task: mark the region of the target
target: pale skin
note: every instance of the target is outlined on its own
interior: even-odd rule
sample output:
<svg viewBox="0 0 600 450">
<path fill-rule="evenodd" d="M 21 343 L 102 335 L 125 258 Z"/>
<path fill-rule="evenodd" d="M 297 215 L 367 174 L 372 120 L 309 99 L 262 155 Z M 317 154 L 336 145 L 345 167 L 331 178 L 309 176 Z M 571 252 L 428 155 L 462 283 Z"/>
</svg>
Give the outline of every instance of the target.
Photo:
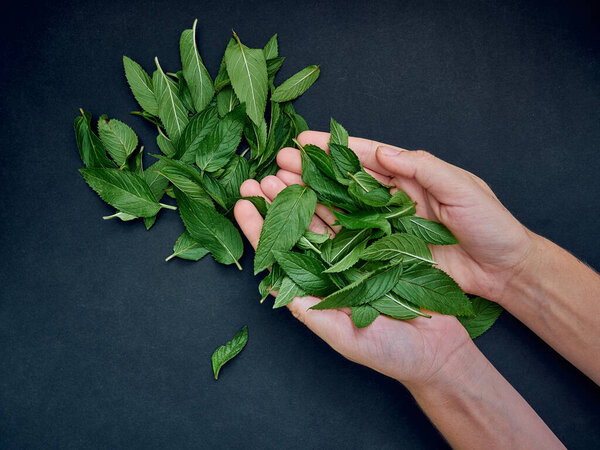
<svg viewBox="0 0 600 450">
<path fill-rule="evenodd" d="M 455 279 L 464 291 L 496 301 L 536 333 L 565 358 L 598 384 L 600 380 L 600 276 L 566 251 L 524 227 L 503 206 L 486 183 L 474 175 L 422 151 L 410 151 L 359 138 L 350 138 L 349 145 L 357 154 L 368 171 L 385 184 L 404 190 L 417 202 L 417 215 L 444 223 L 460 241 L 459 245 L 430 247 L 434 260 Z M 367 328 L 355 329 L 347 310 L 310 310 L 320 299 L 312 297 L 295 298 L 288 306 L 293 315 L 342 355 L 399 381 L 410 391 L 426 414 L 454 448 L 563 448 L 562 444 L 531 407 L 478 350 L 464 329 L 454 317 L 432 313 L 431 319 L 421 317 L 408 321 L 398 321 L 381 315 Z M 248 180 L 241 187 L 241 196 L 261 195 L 271 202 L 286 185 L 302 184 L 300 152 L 296 149 L 283 148 L 277 156 L 280 172 L 259 182 Z M 235 205 L 235 217 L 252 246 L 256 249 L 263 219 L 251 202 L 242 199 Z M 319 205 L 310 226 L 311 231 L 322 232 L 326 228 L 333 236 L 339 229 L 329 208 Z M 301 134 L 298 139 L 300 145 L 315 144 L 326 150 L 330 134 L 310 131 Z"/>
</svg>

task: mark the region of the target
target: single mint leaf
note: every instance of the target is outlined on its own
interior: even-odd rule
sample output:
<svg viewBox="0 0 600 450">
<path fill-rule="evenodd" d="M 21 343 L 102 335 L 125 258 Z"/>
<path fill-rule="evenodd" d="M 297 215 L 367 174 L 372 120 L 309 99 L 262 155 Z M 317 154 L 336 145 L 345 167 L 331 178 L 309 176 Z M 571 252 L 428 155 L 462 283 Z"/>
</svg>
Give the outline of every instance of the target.
<svg viewBox="0 0 600 450">
<path fill-rule="evenodd" d="M 280 286 L 274 302 L 273 309 L 285 306 L 293 301 L 295 297 L 301 297 L 306 295 L 305 291 L 293 281 L 293 280 L 286 276 L 284 276 Z"/>
<path fill-rule="evenodd" d="M 337 122 L 331 117 L 330 124 L 330 139 L 329 144 L 336 144 L 348 147 L 348 133 L 344 127 Z"/>
<path fill-rule="evenodd" d="M 290 278 L 308 294 L 321 297 L 327 295 L 332 292 L 335 288 L 327 276 L 324 272 L 325 268 L 319 260 L 310 256 L 294 252 L 273 251 L 274 255 L 278 264 L 286 274 Z"/>
<path fill-rule="evenodd" d="M 223 366 L 226 363 L 239 354 L 246 345 L 248 340 L 248 333 L 247 326 L 244 326 L 240 332 L 236 334 L 232 340 L 217 348 L 212 355 L 211 359 L 215 380 L 217 380 L 219 375 L 220 370 Z"/>
<path fill-rule="evenodd" d="M 197 261 L 207 255 L 209 251 L 196 242 L 187 231 L 181 234 L 174 245 L 172 254 L 164 260 L 168 261 L 175 257 L 188 260 Z"/>
<path fill-rule="evenodd" d="M 177 84 L 165 74 L 161 67 L 157 58 L 154 59 L 158 70 L 154 72 L 153 79 L 153 84 L 156 97 L 158 101 L 158 115 L 167 132 L 170 139 L 175 142 L 179 139 L 184 129 L 188 123 L 188 112 L 181 100 L 179 96 L 179 88 Z"/>
<path fill-rule="evenodd" d="M 239 104 L 239 100 L 231 87 L 227 86 L 220 91 L 217 95 L 217 109 L 220 117 L 222 117 L 233 110 Z"/>
<path fill-rule="evenodd" d="M 316 166 L 319 170 L 333 180 L 336 180 L 334 165 L 332 158 L 326 152 L 316 145 L 309 144 L 302 147 L 301 151 L 305 153 Z"/>
<path fill-rule="evenodd" d="M 354 306 L 350 308 L 351 312 L 351 317 L 354 324 L 357 328 L 363 328 L 368 326 L 380 315 L 379 311 L 371 306 L 367 305 L 360 305 L 358 306 Z"/>
<path fill-rule="evenodd" d="M 138 217 L 149 217 L 153 216 L 161 209 L 161 205 L 156 201 L 152 192 L 143 178 L 136 174 L 122 170 L 115 169 L 95 168 L 85 169 L 80 169 L 80 172 L 89 186 L 106 202 L 120 211 Z"/>
<path fill-rule="evenodd" d="M 400 218 L 400 220 L 407 233 L 409 233 L 419 237 L 429 244 L 440 245 L 451 245 L 456 244 L 459 242 L 443 224 L 414 216 Z"/>
<path fill-rule="evenodd" d="M 158 128 L 158 134 L 156 139 L 157 145 L 162 152 L 169 157 L 173 157 L 176 153 L 176 149 L 171 140 L 164 134 L 160 128 Z"/>
<path fill-rule="evenodd" d="M 274 34 L 267 43 L 263 49 L 263 52 L 266 60 L 267 60 L 278 57 L 278 47 L 277 34 Z"/>
<path fill-rule="evenodd" d="M 124 69 L 127 81 L 136 100 L 142 108 L 145 111 L 153 116 L 158 116 L 158 103 L 154 91 L 152 80 L 146 71 L 137 63 L 126 56 L 123 56 L 123 61 Z"/>
<path fill-rule="evenodd" d="M 315 65 L 311 65 L 298 72 L 276 88 L 271 97 L 271 100 L 279 103 L 293 100 L 303 94 L 317 79 L 320 73 L 320 67 Z"/>
<path fill-rule="evenodd" d="M 194 201 L 177 188 L 173 188 L 179 208 L 180 214 L 187 230 L 193 239 L 210 252 L 217 261 L 223 264 L 235 264 L 240 270 L 242 269 L 238 261 L 241 257 L 243 252 L 243 243 L 240 234 L 233 224 L 215 210 L 199 202 Z"/>
<path fill-rule="evenodd" d="M 219 121 L 215 129 L 203 140 L 199 143 L 196 155 L 196 163 L 200 169 L 209 172 L 213 172 L 224 167 L 227 162 L 232 158 L 241 140 L 245 117 L 243 105 L 236 108 Z"/>
<path fill-rule="evenodd" d="M 345 214 L 338 211 L 333 211 L 337 219 L 337 222 L 345 228 L 352 229 L 360 229 L 367 228 L 380 229 L 387 235 L 391 234 L 391 226 L 384 214 L 373 212 L 361 212 Z"/>
<path fill-rule="evenodd" d="M 419 265 L 404 272 L 401 276 L 397 284 L 394 288 L 394 292 L 417 306 L 444 314 L 471 316 L 473 313 L 473 308 L 468 298 L 454 280 L 447 274 L 439 269 L 427 266 Z"/>
<path fill-rule="evenodd" d="M 144 171 L 143 177 L 151 191 L 155 200 L 160 201 L 164 194 L 164 192 L 168 185 L 169 181 L 162 176 L 157 172 L 167 164 L 162 161 L 158 161 Z"/>
<path fill-rule="evenodd" d="M 175 74 L 178 80 L 178 89 L 179 97 L 188 112 L 193 114 L 195 111 L 194 103 L 193 101 L 191 92 L 183 74 L 183 71 L 180 71 Z"/>
<path fill-rule="evenodd" d="M 230 85 L 231 83 L 229 76 L 227 72 L 225 54 L 227 53 L 227 49 L 231 48 L 237 45 L 235 39 L 230 38 L 227 45 L 225 53 L 221 61 L 218 73 L 214 81 L 214 86 L 216 91 L 218 92 L 226 86 Z"/>
<path fill-rule="evenodd" d="M 325 243 L 321 249 L 323 259 L 328 263 L 333 265 L 342 259 L 347 255 L 361 242 L 369 238 L 372 233 L 371 229 L 366 229 L 352 230 L 343 228 L 333 239 Z"/>
<path fill-rule="evenodd" d="M 310 308 L 318 310 L 354 306 L 368 303 L 382 296 L 393 289 L 397 283 L 402 273 L 402 266 L 398 264 L 390 264 L 375 271 L 363 275 L 357 280 L 328 296 L 321 302 Z"/>
<path fill-rule="evenodd" d="M 138 138 L 134 131 L 126 124 L 116 119 L 108 120 L 107 115 L 102 115 L 98 121 L 98 131 L 100 138 L 106 149 L 110 155 L 119 167 L 123 167 L 129 156 L 136 150 L 138 143 Z"/>
<path fill-rule="evenodd" d="M 216 128 L 219 119 L 216 107 L 209 106 L 199 113 L 193 116 L 185 128 L 177 144 L 177 151 L 172 159 L 179 159 L 186 163 L 191 163 L 195 161 L 196 156 L 200 143 Z"/>
<path fill-rule="evenodd" d="M 371 302 L 369 304 L 381 313 L 396 319 L 403 320 L 408 320 L 419 316 L 430 317 L 428 314 L 422 313 L 418 307 L 403 299 L 392 292 L 388 292 L 383 296 Z"/>
<path fill-rule="evenodd" d="M 214 209 L 214 205 L 210 197 L 199 180 L 199 174 L 197 177 L 192 173 L 193 167 L 182 167 L 183 163 L 175 164 L 175 161 L 171 161 L 160 168 L 156 172 L 174 185 L 177 188 L 192 200 L 195 202 L 201 203 L 207 207 Z"/>
<path fill-rule="evenodd" d="M 239 190 L 242 183 L 249 178 L 249 168 L 248 161 L 243 157 L 235 154 L 227 165 L 223 174 L 218 180 L 223 187 L 228 197 L 232 198 L 239 196 Z"/>
<path fill-rule="evenodd" d="M 191 94 L 193 104 L 195 111 L 200 112 L 209 104 L 214 95 L 214 87 L 210 76 L 204 65 L 199 53 L 196 42 L 196 35 L 197 19 L 196 19 L 191 30 L 189 29 L 183 31 L 180 40 L 180 51 L 184 77 Z"/>
<path fill-rule="evenodd" d="M 335 273 L 342 272 L 350 268 L 356 264 L 361 258 L 367 244 L 367 240 L 364 240 L 352 249 L 346 256 L 323 272 L 328 273 Z"/>
<path fill-rule="evenodd" d="M 328 241 L 331 237 L 326 228 L 325 229 L 323 234 L 320 233 L 316 233 L 309 230 L 306 231 L 303 236 L 304 237 L 310 242 L 314 244 L 322 244 Z"/>
<path fill-rule="evenodd" d="M 430 251 L 426 244 L 418 237 L 404 233 L 395 233 L 391 235 L 386 236 L 372 243 L 364 252 L 361 257 L 365 260 L 370 261 L 385 261 L 397 258 L 399 257 L 403 259 L 403 263 L 412 263 L 420 261 L 432 264 L 437 264 L 433 259 Z"/>
<path fill-rule="evenodd" d="M 349 174 L 351 180 L 348 186 L 348 193 L 358 201 L 366 205 L 374 207 L 380 207 L 387 206 L 391 198 L 391 195 L 388 188 L 383 187 L 375 178 L 363 170 L 362 170 L 354 174 Z"/>
<path fill-rule="evenodd" d="M 255 159 L 262 155 L 266 149 L 267 143 L 267 129 L 266 122 L 264 119 L 257 125 L 251 121 L 247 121 L 246 125 L 244 128 L 244 135 L 251 151 L 251 159 Z"/>
<path fill-rule="evenodd" d="M 362 170 L 361 164 L 355 153 L 349 148 L 340 144 L 330 143 L 329 145 L 329 149 L 335 165 L 344 178 L 349 178 L 349 173 L 353 174 Z"/>
<path fill-rule="evenodd" d="M 267 67 L 267 74 L 269 79 L 272 80 L 275 75 L 279 70 L 282 66 L 285 59 L 284 57 L 276 57 L 271 59 L 267 59 L 266 63 Z"/>
<path fill-rule="evenodd" d="M 283 190 L 276 196 L 267 213 L 261 232 L 255 256 L 254 267 L 254 273 L 256 274 L 265 269 L 275 261 L 274 251 L 286 251 L 290 250 L 307 229 L 315 210 L 317 201 L 315 193 L 306 186 L 290 185 Z"/>
<path fill-rule="evenodd" d="M 278 264 L 272 264 L 271 270 L 263 279 L 259 284 L 259 293 L 261 294 L 261 298 L 260 303 L 263 303 L 267 296 L 273 292 L 279 290 L 283 279 L 285 277 L 285 273 L 281 269 Z M 273 295 L 277 295 L 274 292 Z"/>
<path fill-rule="evenodd" d="M 87 168 L 114 168 L 115 164 L 107 157 L 106 151 L 102 142 L 91 129 L 91 113 L 80 110 L 82 114 L 74 119 L 74 125 L 77 144 L 82 161 Z"/>
<path fill-rule="evenodd" d="M 473 307 L 474 315 L 471 317 L 462 317 L 458 316 L 457 318 L 466 329 L 472 339 L 474 339 L 478 337 L 488 330 L 494 323 L 502 312 L 503 308 L 496 303 L 480 297 L 474 297 L 471 301 Z"/>
<path fill-rule="evenodd" d="M 255 124 L 259 124 L 260 120 L 264 118 L 267 96 L 267 73 L 266 60 L 262 49 L 251 49 L 242 44 L 235 32 L 234 37 L 238 45 L 226 48 L 225 57 L 226 68 L 234 90 L 240 101 L 246 105 L 246 113 Z"/>
</svg>

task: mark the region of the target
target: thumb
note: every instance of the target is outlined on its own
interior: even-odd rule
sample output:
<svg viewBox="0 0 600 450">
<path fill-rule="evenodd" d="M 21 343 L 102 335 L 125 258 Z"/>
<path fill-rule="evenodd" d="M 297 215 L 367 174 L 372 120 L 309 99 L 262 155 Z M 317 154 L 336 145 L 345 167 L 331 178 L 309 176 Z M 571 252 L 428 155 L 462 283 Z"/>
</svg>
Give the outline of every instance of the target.
<svg viewBox="0 0 600 450">
<path fill-rule="evenodd" d="M 467 172 L 440 159 L 425 151 L 411 151 L 383 146 L 379 146 L 376 151 L 376 156 L 379 163 L 394 175 L 415 180 L 441 203 L 458 206 L 469 197 L 473 190 L 473 182 Z"/>
</svg>

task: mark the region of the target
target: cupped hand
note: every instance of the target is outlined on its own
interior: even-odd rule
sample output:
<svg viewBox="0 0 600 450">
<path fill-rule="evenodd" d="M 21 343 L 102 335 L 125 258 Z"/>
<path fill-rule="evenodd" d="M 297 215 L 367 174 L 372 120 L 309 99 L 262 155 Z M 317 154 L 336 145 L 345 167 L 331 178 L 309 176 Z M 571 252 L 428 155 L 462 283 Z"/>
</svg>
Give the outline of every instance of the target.
<svg viewBox="0 0 600 450">
<path fill-rule="evenodd" d="M 288 306 L 293 315 L 307 326 L 343 356 L 394 378 L 408 385 L 420 385 L 441 377 L 454 376 L 451 368 L 458 367 L 469 358 L 469 353 L 474 347 L 468 335 L 456 318 L 433 313 L 431 318 L 420 317 L 409 321 L 402 321 L 380 316 L 368 327 L 359 330 L 353 325 L 348 308 L 337 310 L 314 310 L 308 309 L 321 299 L 309 296 L 295 299 Z M 268 176 L 259 183 L 254 180 L 246 180 L 239 189 L 242 196 L 262 196 L 270 203 L 287 185 L 303 183 L 298 172 L 292 171 L 293 157 L 287 162 L 286 155 L 290 149 L 286 149 L 281 152 L 280 165 L 288 168 L 280 170 L 277 176 Z M 240 200 L 236 205 L 234 211 L 237 222 L 253 247 L 257 246 L 264 219 L 250 201 Z M 316 213 L 309 227 L 311 231 L 322 233 L 326 230 L 333 235 L 340 229 L 334 224 L 335 217 L 328 208 L 317 204 Z M 306 143 L 310 135 L 303 134 L 300 138 Z"/>
</svg>

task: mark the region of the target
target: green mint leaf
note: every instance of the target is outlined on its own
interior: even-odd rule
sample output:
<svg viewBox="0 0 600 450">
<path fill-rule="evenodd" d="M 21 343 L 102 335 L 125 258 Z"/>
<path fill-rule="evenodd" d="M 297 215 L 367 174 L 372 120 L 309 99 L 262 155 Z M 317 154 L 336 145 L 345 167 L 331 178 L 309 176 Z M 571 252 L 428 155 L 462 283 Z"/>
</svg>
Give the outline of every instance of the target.
<svg viewBox="0 0 600 450">
<path fill-rule="evenodd" d="M 219 120 L 216 107 L 208 107 L 201 112 L 193 116 L 185 128 L 177 144 L 177 151 L 172 159 L 179 159 L 186 163 L 191 163 L 195 161 L 196 156 L 200 144 L 216 127 Z"/>
<path fill-rule="evenodd" d="M 424 308 L 444 314 L 471 316 L 473 313 L 473 308 L 468 298 L 453 279 L 441 269 L 420 265 L 404 272 L 401 276 L 397 284 L 394 288 L 394 292 L 411 303 Z"/>
<path fill-rule="evenodd" d="M 336 144 L 348 147 L 348 133 L 344 127 L 337 122 L 331 117 L 330 124 L 330 139 L 329 144 Z"/>
<path fill-rule="evenodd" d="M 335 165 L 344 178 L 349 178 L 348 173 L 352 174 L 361 171 L 362 167 L 358 158 L 354 152 L 348 147 L 330 142 L 329 149 Z"/>
<path fill-rule="evenodd" d="M 407 233 L 409 233 L 419 237 L 429 244 L 440 245 L 451 245 L 456 244 L 459 242 L 443 224 L 414 216 L 402 217 L 400 220 Z"/>
<path fill-rule="evenodd" d="M 289 252 L 273 251 L 274 255 L 278 264 L 290 279 L 303 289 L 307 294 L 317 296 L 325 296 L 332 292 L 334 287 L 328 277 L 323 273 L 325 268 L 319 260 L 304 254 L 293 252 Z"/>
<path fill-rule="evenodd" d="M 158 134 L 156 139 L 158 148 L 168 157 L 173 157 L 176 153 L 176 149 L 171 140 L 166 136 L 164 134 L 160 128 L 158 128 Z"/>
<path fill-rule="evenodd" d="M 281 269 L 278 264 L 274 263 L 271 268 L 269 272 L 261 281 L 258 288 L 261 295 L 260 303 L 263 303 L 267 296 L 273 292 L 273 291 L 277 291 L 280 287 L 285 274 Z M 276 295 L 275 293 L 272 295 Z"/>
<path fill-rule="evenodd" d="M 146 71 L 137 63 L 126 56 L 123 56 L 123 62 L 126 79 L 135 98 L 144 111 L 145 111 L 153 116 L 158 116 L 158 103 L 154 91 L 152 80 Z"/>
<path fill-rule="evenodd" d="M 130 155 L 129 155 L 127 160 L 123 168 L 126 169 L 143 177 L 143 147 L 139 147 L 141 148 Z"/>
<path fill-rule="evenodd" d="M 251 159 L 255 159 L 264 153 L 267 143 L 267 129 L 266 122 L 264 119 L 257 125 L 251 121 L 247 121 L 244 131 L 244 135 L 251 151 Z"/>
<path fill-rule="evenodd" d="M 241 197 L 245 200 L 252 202 L 262 216 L 265 217 L 268 211 L 269 207 L 269 205 L 263 197 L 259 196 L 250 196 L 248 197 Z"/>
<path fill-rule="evenodd" d="M 248 339 L 248 333 L 247 326 L 244 326 L 242 330 L 234 336 L 232 340 L 217 348 L 212 355 L 211 359 L 215 380 L 217 380 L 219 375 L 220 370 L 222 366 L 240 353 L 247 343 Z"/>
<path fill-rule="evenodd" d="M 158 70 L 154 72 L 153 79 L 153 84 L 156 97 L 158 101 L 158 115 L 167 132 L 168 136 L 173 142 L 177 142 L 188 122 L 188 112 L 181 100 L 179 96 L 179 88 L 177 84 L 165 74 L 161 67 L 157 58 L 154 59 Z"/>
<path fill-rule="evenodd" d="M 263 119 L 266 105 L 267 95 L 267 72 L 265 56 L 262 49 L 251 49 L 242 44 L 235 32 L 234 37 L 238 44 L 226 49 L 225 56 L 226 68 L 234 90 L 240 101 L 246 105 L 246 113 L 255 124 L 259 124 L 260 120 Z"/>
<path fill-rule="evenodd" d="M 279 103 L 293 100 L 303 94 L 317 79 L 320 73 L 320 66 L 311 65 L 298 72 L 276 88 L 271 97 L 271 100 Z"/>
<path fill-rule="evenodd" d="M 217 109 L 220 117 L 222 117 L 233 110 L 239 104 L 239 100 L 231 87 L 227 86 L 220 91 L 217 95 Z"/>
<path fill-rule="evenodd" d="M 472 339 L 474 339 L 478 337 L 488 330 L 494 323 L 502 312 L 503 308 L 496 303 L 480 297 L 475 297 L 471 301 L 473 307 L 474 315 L 471 317 L 456 317 L 466 329 Z"/>
<path fill-rule="evenodd" d="M 418 307 L 411 304 L 407 301 L 392 292 L 388 292 L 383 296 L 371 302 L 369 304 L 381 313 L 396 319 L 403 320 L 408 320 L 419 316 L 430 317 L 428 314 L 422 313 Z"/>
<path fill-rule="evenodd" d="M 195 113 L 195 109 L 193 101 L 191 92 L 187 83 L 183 75 L 183 71 L 179 71 L 176 75 L 178 82 L 178 89 L 179 97 L 186 109 L 190 113 Z"/>
<path fill-rule="evenodd" d="M 352 249 L 348 254 L 326 270 L 323 272 L 328 273 L 334 273 L 343 272 L 355 265 L 361 258 L 367 244 L 367 240 L 364 240 Z"/>
<path fill-rule="evenodd" d="M 375 178 L 363 170 L 351 175 L 349 175 L 351 179 L 348 186 L 348 192 L 352 197 L 366 205 L 374 207 L 382 207 L 387 205 L 391 199 L 391 196 L 388 188 L 384 188 Z"/>
<path fill-rule="evenodd" d="M 167 187 L 170 182 L 158 173 L 159 170 L 167 164 L 162 161 L 157 161 L 146 170 L 144 172 L 143 177 L 151 191 L 155 200 L 160 201 L 164 195 L 164 191 Z"/>
<path fill-rule="evenodd" d="M 431 264 L 437 264 L 433 259 L 430 251 L 425 242 L 415 236 L 404 233 L 395 233 L 384 237 L 372 243 L 362 254 L 362 259 L 369 261 L 385 261 L 401 257 L 404 263 L 425 262 Z"/>
<path fill-rule="evenodd" d="M 392 290 L 397 283 L 402 273 L 402 266 L 398 264 L 389 264 L 375 271 L 363 275 L 357 280 L 328 296 L 321 302 L 310 308 L 318 310 L 355 306 L 368 303 L 382 296 Z"/>
<path fill-rule="evenodd" d="M 94 168 L 80 169 L 80 172 L 89 186 L 107 203 L 122 212 L 139 217 L 149 217 L 153 216 L 161 209 L 161 205 L 155 199 L 153 194 L 145 181 L 139 175 L 129 172 L 116 169 Z"/>
<path fill-rule="evenodd" d="M 310 242 L 317 245 L 322 244 L 328 241 L 331 237 L 329 233 L 328 234 L 327 229 L 324 229 L 325 233 L 321 234 L 322 233 L 316 233 L 309 230 L 306 231 L 303 236 L 304 237 Z"/>
<path fill-rule="evenodd" d="M 138 138 L 134 131 L 126 124 L 116 119 L 112 119 L 109 121 L 106 115 L 102 115 L 98 121 L 98 130 L 99 136 L 105 148 L 116 163 L 120 167 L 124 166 L 128 158 L 136 150 L 138 143 Z"/>
<path fill-rule="evenodd" d="M 277 294 L 274 301 L 273 309 L 285 306 L 293 301 L 295 297 L 301 297 L 306 295 L 303 289 L 299 286 L 291 279 L 289 277 L 285 276 L 282 281 Z"/>
<path fill-rule="evenodd" d="M 187 231 L 181 234 L 174 245 L 172 254 L 164 260 L 168 261 L 175 257 L 188 260 L 197 261 L 207 255 L 209 251 L 196 242 Z"/>
<path fill-rule="evenodd" d="M 249 165 L 247 160 L 243 157 L 235 154 L 227 165 L 223 174 L 218 180 L 228 197 L 238 197 L 241 184 L 249 177 Z"/>
<path fill-rule="evenodd" d="M 87 168 L 114 168 L 115 164 L 107 157 L 105 148 L 102 142 L 91 129 L 91 113 L 80 110 L 82 114 L 74 119 L 74 125 L 77 144 L 82 161 Z"/>
<path fill-rule="evenodd" d="M 202 177 L 203 186 L 215 202 L 226 212 L 232 207 L 236 200 L 229 197 L 225 189 L 217 179 L 213 175 L 209 173 L 205 173 Z"/>
<path fill-rule="evenodd" d="M 342 259 L 347 255 L 361 242 L 369 238 L 372 233 L 371 229 L 366 229 L 352 230 L 343 228 L 333 239 L 325 243 L 321 249 L 323 259 L 328 263 L 333 265 Z"/>
<path fill-rule="evenodd" d="M 207 207 L 215 209 L 212 201 L 199 179 L 199 175 L 196 176 L 191 173 L 192 167 L 184 167 L 181 165 L 176 165 L 175 161 L 168 163 L 156 171 L 160 175 L 170 182 L 188 197 L 195 202 L 201 203 Z"/>
<path fill-rule="evenodd" d="M 278 47 L 277 34 L 274 34 L 267 43 L 263 49 L 263 52 L 266 60 L 267 60 L 278 57 Z"/>
<path fill-rule="evenodd" d="M 363 328 L 368 326 L 380 315 L 379 311 L 371 306 L 367 305 L 361 305 L 359 306 L 354 306 L 350 308 L 351 312 L 351 317 L 354 324 L 357 328 Z"/>
<path fill-rule="evenodd" d="M 232 223 L 212 208 L 202 203 L 194 201 L 177 188 L 173 188 L 179 208 L 180 214 L 188 232 L 195 241 L 211 252 L 212 256 L 219 262 L 226 265 L 235 264 L 241 271 L 241 267 L 238 261 L 242 255 L 243 251 L 243 243 L 240 235 L 238 231 Z"/>
<path fill-rule="evenodd" d="M 338 211 L 333 211 L 337 219 L 337 222 L 345 228 L 358 230 L 357 229 L 367 228 L 380 229 L 387 235 L 391 234 L 391 225 L 383 214 L 372 212 L 367 212 L 363 211 L 359 212 L 346 214 Z"/>
<path fill-rule="evenodd" d="M 213 172 L 223 168 L 228 161 L 232 158 L 241 140 L 242 133 L 245 119 L 244 108 L 242 104 L 220 120 L 214 130 L 203 140 L 199 143 L 196 155 L 196 163 L 200 169 L 209 172 Z"/>
<path fill-rule="evenodd" d="M 104 221 L 105 220 L 109 220 L 115 218 L 117 218 L 125 222 L 134 220 L 139 218 L 139 217 L 122 212 L 117 211 L 115 214 L 107 216 L 103 216 Z"/>
<path fill-rule="evenodd" d="M 329 154 L 316 145 L 309 144 L 302 147 L 301 151 L 306 154 L 318 169 L 330 178 L 330 179 L 335 180 L 336 178 L 334 164 L 332 159 Z"/>
<path fill-rule="evenodd" d="M 191 30 L 189 29 L 183 31 L 180 40 L 180 51 L 184 78 L 190 91 L 194 108 L 198 112 L 202 111 L 210 102 L 214 95 L 214 87 L 210 76 L 204 65 L 199 53 L 196 42 L 196 33 L 197 19 L 196 19 Z"/>
<path fill-rule="evenodd" d="M 290 250 L 307 229 L 315 210 L 317 201 L 315 193 L 306 186 L 290 185 L 280 192 L 275 198 L 269 208 L 262 228 L 255 256 L 254 267 L 254 273 L 256 274 L 265 269 L 275 261 L 274 251 L 286 251 Z"/>
</svg>

